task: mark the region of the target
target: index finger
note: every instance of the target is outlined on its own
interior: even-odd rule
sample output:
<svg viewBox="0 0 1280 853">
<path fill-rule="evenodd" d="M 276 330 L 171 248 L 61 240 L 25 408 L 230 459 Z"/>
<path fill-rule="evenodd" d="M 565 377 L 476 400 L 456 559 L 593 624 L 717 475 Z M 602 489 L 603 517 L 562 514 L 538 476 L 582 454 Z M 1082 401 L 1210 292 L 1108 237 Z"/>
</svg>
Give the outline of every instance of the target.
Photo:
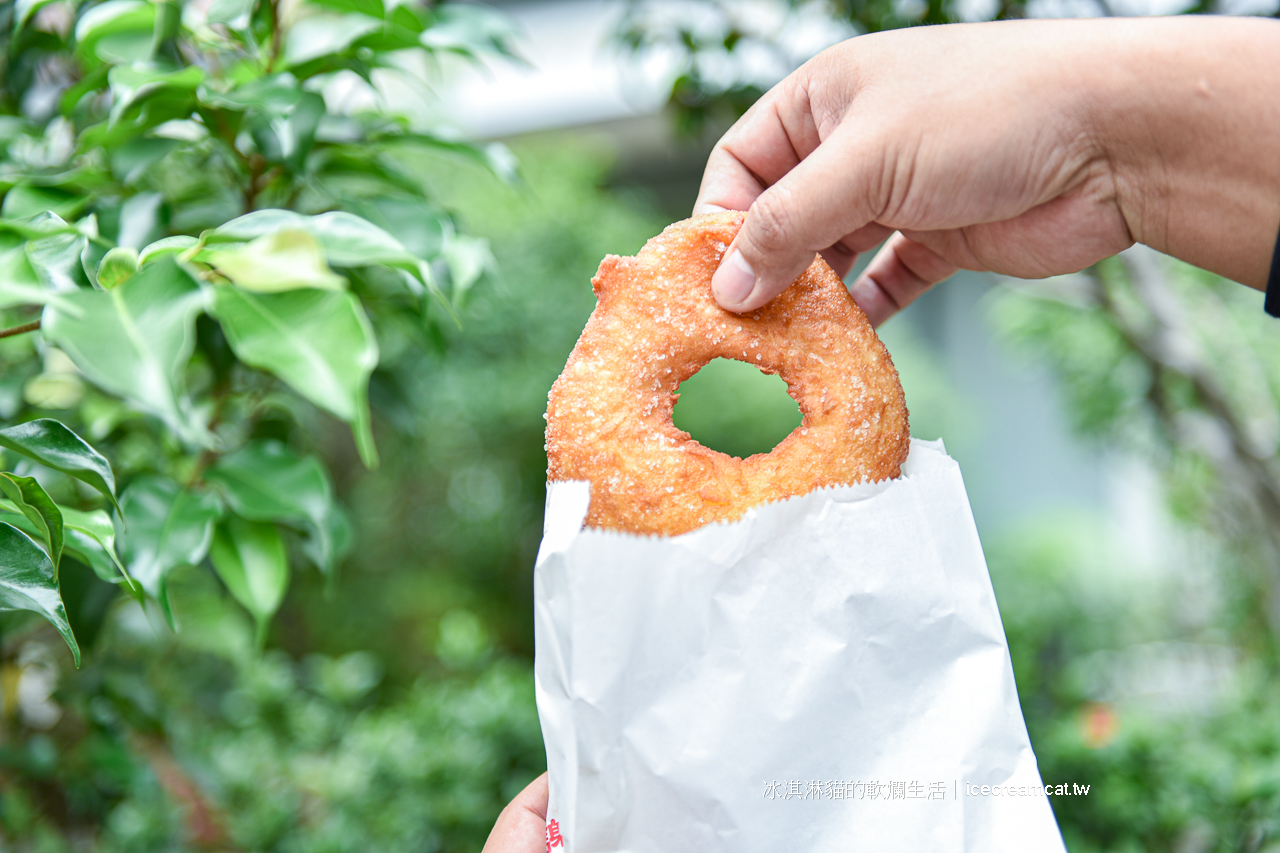
<svg viewBox="0 0 1280 853">
<path fill-rule="evenodd" d="M 709 157 L 694 209 L 694 215 L 725 209 L 746 211 L 761 193 L 788 173 L 816 148 L 821 141 L 810 109 L 806 88 L 798 84 L 794 74 L 768 92 L 739 119 L 716 145 Z"/>
</svg>

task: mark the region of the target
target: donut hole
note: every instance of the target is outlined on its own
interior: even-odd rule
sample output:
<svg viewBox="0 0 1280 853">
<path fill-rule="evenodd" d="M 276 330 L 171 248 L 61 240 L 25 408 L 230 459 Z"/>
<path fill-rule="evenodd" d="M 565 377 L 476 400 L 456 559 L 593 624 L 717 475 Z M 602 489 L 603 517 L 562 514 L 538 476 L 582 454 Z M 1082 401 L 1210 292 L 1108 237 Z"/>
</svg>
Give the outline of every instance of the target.
<svg viewBox="0 0 1280 853">
<path fill-rule="evenodd" d="M 770 451 L 801 423 L 801 415 L 797 403 L 788 393 L 786 384 L 780 377 L 763 373 L 754 365 L 739 361 L 716 358 L 679 386 L 679 397 L 673 413 L 674 424 L 704 446 L 740 458 Z"/>
</svg>

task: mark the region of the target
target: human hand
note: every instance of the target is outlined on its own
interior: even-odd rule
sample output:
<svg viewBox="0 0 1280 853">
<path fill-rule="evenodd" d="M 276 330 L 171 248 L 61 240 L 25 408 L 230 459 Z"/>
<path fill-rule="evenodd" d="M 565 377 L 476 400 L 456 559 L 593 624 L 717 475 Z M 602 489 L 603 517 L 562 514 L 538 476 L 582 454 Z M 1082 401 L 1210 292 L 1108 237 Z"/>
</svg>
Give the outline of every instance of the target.
<svg viewBox="0 0 1280 853">
<path fill-rule="evenodd" d="M 915 28 L 854 38 L 820 54 L 765 95 L 720 141 L 710 157 L 695 210 L 747 209 L 747 220 L 712 280 L 716 299 L 731 311 L 752 311 L 786 288 L 820 251 L 842 277 L 858 255 L 893 235 L 851 290 L 876 325 L 961 267 L 1032 278 L 1077 271 L 1138 241 L 1259 288 L 1265 280 L 1280 214 L 1280 160 L 1273 149 L 1280 132 L 1280 102 L 1272 96 L 1280 81 L 1280 25 L 1267 21 L 1197 17 L 1150 20 L 1029 21 Z"/>
<path fill-rule="evenodd" d="M 546 845 L 546 815 L 548 804 L 548 778 L 545 772 L 532 782 L 503 809 L 483 848 L 482 853 L 542 853 Z"/>
</svg>

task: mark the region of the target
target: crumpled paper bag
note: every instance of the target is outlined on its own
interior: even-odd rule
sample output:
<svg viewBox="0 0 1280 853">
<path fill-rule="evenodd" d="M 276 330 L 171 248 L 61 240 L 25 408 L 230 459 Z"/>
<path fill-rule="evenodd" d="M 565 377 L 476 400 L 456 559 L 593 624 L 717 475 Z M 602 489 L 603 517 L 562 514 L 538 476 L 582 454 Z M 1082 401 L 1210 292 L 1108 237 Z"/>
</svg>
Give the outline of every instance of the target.
<svg viewBox="0 0 1280 853">
<path fill-rule="evenodd" d="M 646 537 L 582 528 L 590 495 L 587 483 L 551 483 L 535 575 L 536 688 L 550 775 L 547 846 L 575 853 L 749 853 L 885 851 L 1060 851 L 1064 848 L 1040 779 L 1016 695 L 1007 643 L 959 469 L 940 443 L 915 440 L 898 480 L 833 488 L 753 509 L 737 523 L 712 525 L 675 537 Z"/>
</svg>

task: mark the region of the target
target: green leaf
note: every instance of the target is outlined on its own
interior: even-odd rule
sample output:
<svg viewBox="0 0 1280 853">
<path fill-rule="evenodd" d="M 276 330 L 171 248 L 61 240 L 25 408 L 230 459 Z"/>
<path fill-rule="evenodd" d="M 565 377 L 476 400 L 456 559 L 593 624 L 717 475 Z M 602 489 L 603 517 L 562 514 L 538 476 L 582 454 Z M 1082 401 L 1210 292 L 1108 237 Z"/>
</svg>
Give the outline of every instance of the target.
<svg viewBox="0 0 1280 853">
<path fill-rule="evenodd" d="M 65 295 L 82 314 L 75 318 L 53 306 L 45 307 L 42 332 L 68 354 L 87 378 L 106 390 L 127 399 L 164 420 L 186 442 L 206 445 L 211 438 L 198 420 L 188 399 L 180 391 L 179 377 L 195 346 L 195 319 L 207 300 L 198 283 L 173 259 L 165 258 L 150 264 L 111 291 L 84 291 Z"/>
<path fill-rule="evenodd" d="M 91 65 L 101 62 L 123 63 L 146 60 L 151 56 L 156 14 L 154 4 L 140 0 L 108 0 L 82 13 L 75 29 L 76 53 Z"/>
<path fill-rule="evenodd" d="M 208 8 L 206 20 L 209 24 L 222 23 L 236 29 L 242 29 L 248 26 L 250 16 L 255 0 L 214 0 Z"/>
<path fill-rule="evenodd" d="M 442 253 L 449 270 L 452 297 L 455 305 L 459 304 L 465 295 L 486 271 L 491 271 L 497 266 L 486 239 L 452 234 L 446 242 Z"/>
<path fill-rule="evenodd" d="M 98 269 L 109 250 L 108 246 L 97 240 L 87 240 L 80 254 L 81 269 L 89 283 L 95 287 L 101 289 L 97 274 Z"/>
<path fill-rule="evenodd" d="M 162 46 L 179 35 L 181 21 L 180 17 L 182 0 L 155 0 L 155 23 L 153 29 L 151 51 L 153 55 L 159 52 Z"/>
<path fill-rule="evenodd" d="M 347 284 L 344 278 L 335 274 L 327 264 L 320 246 L 314 237 L 306 231 L 298 229 L 284 229 L 271 234 L 257 238 L 242 247 L 225 251 L 208 251 L 200 257 L 241 288 L 255 292 L 272 293 L 302 288 L 340 290 Z"/>
<path fill-rule="evenodd" d="M 218 489 L 234 513 L 252 521 L 282 523 L 303 528 L 310 535 L 310 554 L 323 573 L 331 574 L 345 544 L 338 538 L 344 520 L 334 502 L 330 480 L 320 461 L 315 456 L 299 457 L 278 441 L 257 440 L 222 458 L 205 472 L 204 479 Z"/>
<path fill-rule="evenodd" d="M 155 192 L 140 192 L 125 200 L 120 206 L 116 242 L 119 247 L 137 250 L 160 236 L 165 230 L 161 220 L 164 201 L 162 194 Z"/>
<path fill-rule="evenodd" d="M 281 604 L 289 579 L 287 555 L 283 541 L 275 525 L 232 517 L 216 527 L 210 551 L 211 563 L 233 597 L 254 616 L 257 626 L 258 646 L 263 645 L 270 620 Z"/>
<path fill-rule="evenodd" d="M 46 286 L 37 275 L 26 254 L 25 246 L 18 246 L 0 253 L 0 309 L 17 305 L 42 305 L 56 303 L 64 310 L 75 310 L 66 300 L 62 300 L 57 292 Z"/>
<path fill-rule="evenodd" d="M 65 507 L 59 507 L 63 520 L 64 543 L 63 554 L 79 560 L 92 568 L 99 578 L 110 583 L 124 583 L 131 594 L 139 599 L 144 592 L 128 575 L 114 548 L 114 529 L 106 512 L 100 510 L 84 513 Z M 40 527 L 24 516 L 12 502 L 0 498 L 0 510 L 14 515 L 8 521 L 34 539 L 42 536 Z"/>
<path fill-rule="evenodd" d="M 115 529 L 108 514 L 103 509 L 87 512 L 61 507 L 67 549 L 74 549 L 87 558 L 87 562 L 102 579 L 112 583 L 122 581 L 135 593 L 141 591 L 129 575 L 115 550 Z"/>
<path fill-rule="evenodd" d="M 124 183 L 132 185 L 144 177 L 149 169 L 181 144 L 178 139 L 145 137 L 131 139 L 109 150 L 111 171 Z"/>
<path fill-rule="evenodd" d="M 383 264 L 400 267 L 415 272 L 418 261 L 402 244 L 386 231 L 355 215 L 338 211 L 311 217 L 284 210 L 261 210 L 239 217 L 219 227 L 210 235 L 213 240 L 248 240 L 288 228 L 304 230 L 315 236 L 323 246 L 329 263 L 338 266 L 360 266 Z"/>
<path fill-rule="evenodd" d="M 382 28 L 381 21 L 362 14 L 354 13 L 341 16 L 317 15 L 300 20 L 290 28 L 286 37 L 284 53 L 285 67 L 293 68 L 321 57 L 340 53 L 361 37 Z"/>
<path fill-rule="evenodd" d="M 211 80 L 198 89 L 198 97 L 201 103 L 209 106 L 241 112 L 253 110 L 270 116 L 283 117 L 295 108 L 303 93 L 300 81 L 291 74 L 285 72 L 265 77 L 255 78 L 224 91 L 216 88 Z"/>
<path fill-rule="evenodd" d="M 180 255 L 198 244 L 198 239 L 188 236 L 181 235 L 164 238 L 148 245 L 142 249 L 139 258 L 139 266 L 149 263 L 170 255 Z"/>
<path fill-rule="evenodd" d="M 251 294 L 230 286 L 216 287 L 213 312 L 221 323 L 231 348 L 243 362 L 275 374 L 305 398 L 351 425 L 363 462 L 373 468 L 378 462 L 373 442 L 367 396 L 368 380 L 378 361 L 378 349 L 373 330 L 358 300 L 351 293 L 307 289 L 275 294 Z"/>
<path fill-rule="evenodd" d="M 88 244 L 88 238 L 78 233 L 62 233 L 32 240 L 26 244 L 25 250 L 28 261 L 34 270 L 47 287 L 57 291 L 72 292 L 80 290 L 84 276 L 81 257 Z"/>
<path fill-rule="evenodd" d="M 362 200 L 357 208 L 366 219 L 384 229 L 417 258 L 428 259 L 439 255 L 448 236 L 452 235 L 454 227 L 449 215 L 441 208 L 420 198 L 383 194 L 378 197 Z"/>
<path fill-rule="evenodd" d="M 18 219 L 6 219 L 0 220 L 0 230 L 10 231 L 28 239 L 34 239 L 62 233 L 80 233 L 76 227 L 67 223 L 55 213 L 46 211 L 32 216 Z"/>
<path fill-rule="evenodd" d="M 3 471 L 0 475 L 0 490 L 21 514 L 30 520 L 39 532 L 44 541 L 44 548 L 52 563 L 56 581 L 64 542 L 63 519 L 60 510 L 38 482 L 32 477 L 24 477 Z"/>
<path fill-rule="evenodd" d="M 47 211 L 64 219 L 73 217 L 82 210 L 91 199 L 87 194 L 72 192 L 53 187 L 45 187 L 20 184 L 9 189 L 0 208 L 0 214 L 9 219 L 19 219 L 36 215 Z"/>
<path fill-rule="evenodd" d="M 207 554 L 212 539 L 213 527 L 223 512 L 216 495 L 211 492 L 185 489 L 171 479 L 155 476 L 146 476 L 133 481 L 120 497 L 128 529 L 122 540 L 123 555 L 131 577 L 159 602 L 171 627 L 174 623 L 167 595 L 167 577 L 178 566 L 198 564 Z"/>
<path fill-rule="evenodd" d="M 520 60 L 513 47 L 517 33 L 510 18 L 498 11 L 479 5 L 450 4 L 437 10 L 435 21 L 422 34 L 420 43 L 427 48 L 454 52 L 473 57 L 483 52 L 492 52 L 514 60 Z"/>
<path fill-rule="evenodd" d="M 99 285 L 106 290 L 113 289 L 137 272 L 139 265 L 139 256 L 136 249 L 117 247 L 107 252 L 97 270 L 97 277 Z"/>
<path fill-rule="evenodd" d="M 55 569 L 47 554 L 23 532 L 9 524 L 0 522 L 0 611 L 26 610 L 40 613 L 56 628 L 71 649 L 76 666 L 80 666 L 80 650 L 70 626 L 65 608 L 59 592 Z"/>
<path fill-rule="evenodd" d="M 92 487 L 105 497 L 119 510 L 115 492 L 115 482 L 113 472 L 108 461 L 69 428 L 54 419 L 38 419 L 0 431 L 0 446 L 15 451 L 48 467 L 73 477 Z"/>
<path fill-rule="evenodd" d="M 353 12 L 368 16 L 372 18 L 381 19 L 385 17 L 386 11 L 383 0 L 311 0 L 311 5 L 325 7 L 343 12 Z"/>
<path fill-rule="evenodd" d="M 69 116 L 86 96 L 95 96 L 104 85 L 110 68 L 104 65 L 87 71 L 80 79 L 65 90 L 59 100 L 59 110 L 65 116 Z"/>
<path fill-rule="evenodd" d="M 203 82 L 205 75 L 203 69 L 194 65 L 179 69 L 166 68 L 150 63 L 136 63 L 130 66 L 113 67 L 108 77 L 113 98 L 108 125 L 113 126 L 133 109 L 149 99 L 162 95 L 177 100 L 189 99 L 194 107 L 196 89 Z"/>
<path fill-rule="evenodd" d="M 496 142 L 481 146 L 469 142 L 445 138 L 436 135 L 417 133 L 403 136 L 406 141 L 420 144 L 433 149 L 445 151 L 467 158 L 490 170 L 495 176 L 508 183 L 517 183 L 520 179 L 517 159 L 505 145 Z"/>
</svg>

